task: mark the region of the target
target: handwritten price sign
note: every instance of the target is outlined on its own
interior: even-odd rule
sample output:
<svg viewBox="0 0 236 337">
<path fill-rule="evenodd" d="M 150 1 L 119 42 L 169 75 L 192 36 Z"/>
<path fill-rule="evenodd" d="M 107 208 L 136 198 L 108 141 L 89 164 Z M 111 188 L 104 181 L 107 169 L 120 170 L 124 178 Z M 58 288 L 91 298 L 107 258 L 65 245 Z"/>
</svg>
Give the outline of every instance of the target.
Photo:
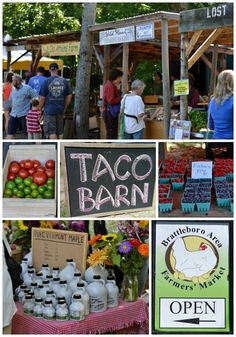
<svg viewBox="0 0 236 337">
<path fill-rule="evenodd" d="M 212 162 L 210 161 L 200 161 L 196 162 L 192 162 L 192 177 L 193 179 L 197 179 L 212 178 Z"/>
</svg>

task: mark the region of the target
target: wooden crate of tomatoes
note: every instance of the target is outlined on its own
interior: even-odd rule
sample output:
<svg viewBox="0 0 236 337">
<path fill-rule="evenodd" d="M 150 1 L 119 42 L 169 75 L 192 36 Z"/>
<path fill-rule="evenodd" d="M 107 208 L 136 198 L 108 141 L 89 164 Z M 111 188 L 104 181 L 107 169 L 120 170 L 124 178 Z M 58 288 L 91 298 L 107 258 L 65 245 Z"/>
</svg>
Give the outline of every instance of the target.
<svg viewBox="0 0 236 337">
<path fill-rule="evenodd" d="M 55 145 L 33 145 L 11 145 L 8 150 L 3 169 L 3 215 L 5 218 L 20 217 L 24 218 L 35 217 L 56 217 L 57 201 L 57 151 Z"/>
</svg>

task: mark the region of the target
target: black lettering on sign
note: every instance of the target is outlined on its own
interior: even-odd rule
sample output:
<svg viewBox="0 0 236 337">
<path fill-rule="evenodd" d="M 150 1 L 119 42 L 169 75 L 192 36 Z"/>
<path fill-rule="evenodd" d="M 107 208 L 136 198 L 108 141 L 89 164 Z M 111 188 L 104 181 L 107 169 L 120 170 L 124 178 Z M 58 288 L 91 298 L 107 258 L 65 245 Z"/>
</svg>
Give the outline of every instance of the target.
<svg viewBox="0 0 236 337">
<path fill-rule="evenodd" d="M 221 28 L 228 27 L 233 27 L 233 1 L 232 3 L 218 4 L 215 3 L 214 6 L 199 9 L 195 9 L 181 12 L 180 15 L 180 31 L 181 33 L 194 31 L 208 29 L 213 29 L 223 27 Z"/>
<path fill-rule="evenodd" d="M 156 160 L 154 144 L 142 144 L 139 146 L 133 147 L 126 144 L 117 144 L 111 147 L 104 143 L 97 147 L 88 147 L 86 144 L 77 146 L 64 145 L 63 150 L 63 154 L 65 163 L 66 175 L 65 184 L 68 189 L 68 206 L 71 216 L 80 216 L 96 214 L 104 214 L 115 213 L 121 211 L 135 210 L 152 207 L 155 188 L 155 162 Z"/>
</svg>

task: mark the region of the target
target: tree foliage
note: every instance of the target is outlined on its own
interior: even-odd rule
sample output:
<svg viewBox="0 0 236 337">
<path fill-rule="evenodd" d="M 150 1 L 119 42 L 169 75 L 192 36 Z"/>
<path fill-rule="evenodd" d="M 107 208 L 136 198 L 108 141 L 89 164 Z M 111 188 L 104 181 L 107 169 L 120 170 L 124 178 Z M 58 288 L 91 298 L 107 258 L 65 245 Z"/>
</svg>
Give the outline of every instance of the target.
<svg viewBox="0 0 236 337">
<path fill-rule="evenodd" d="M 59 32 L 80 29 L 80 25 L 82 20 L 83 4 L 81 3 L 43 3 L 12 2 L 3 4 L 3 32 L 9 34 L 14 38 L 26 36 Z M 153 12 L 158 11 L 163 11 L 178 12 L 183 10 L 183 3 L 133 3 L 97 3 L 96 23 L 101 23 L 129 17 Z M 184 9 L 191 9 L 213 5 L 213 3 L 186 3 Z"/>
</svg>

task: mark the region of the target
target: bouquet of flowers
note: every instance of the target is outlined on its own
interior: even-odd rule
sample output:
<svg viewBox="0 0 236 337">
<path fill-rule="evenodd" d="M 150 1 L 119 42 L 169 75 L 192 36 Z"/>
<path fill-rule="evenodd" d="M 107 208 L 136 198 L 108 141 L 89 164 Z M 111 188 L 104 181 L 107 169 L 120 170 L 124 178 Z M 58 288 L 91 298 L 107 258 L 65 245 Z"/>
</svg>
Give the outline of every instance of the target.
<svg viewBox="0 0 236 337">
<path fill-rule="evenodd" d="M 89 243 L 94 249 L 92 253 L 88 257 L 87 262 L 93 267 L 100 265 L 115 265 L 124 273 L 124 281 L 130 278 L 128 283 L 132 283 L 131 280 L 137 278 L 137 274 L 143 266 L 146 259 L 149 255 L 149 246 L 146 242 L 148 237 L 148 221 L 133 222 L 127 221 L 128 222 L 121 223 L 117 225 L 118 231 L 117 233 L 109 233 L 106 235 L 97 235 L 92 237 Z M 132 300 L 137 299 L 138 291 L 138 285 L 136 280 L 135 285 L 128 289 L 128 293 L 123 292 L 123 297 L 128 300 Z"/>
</svg>

